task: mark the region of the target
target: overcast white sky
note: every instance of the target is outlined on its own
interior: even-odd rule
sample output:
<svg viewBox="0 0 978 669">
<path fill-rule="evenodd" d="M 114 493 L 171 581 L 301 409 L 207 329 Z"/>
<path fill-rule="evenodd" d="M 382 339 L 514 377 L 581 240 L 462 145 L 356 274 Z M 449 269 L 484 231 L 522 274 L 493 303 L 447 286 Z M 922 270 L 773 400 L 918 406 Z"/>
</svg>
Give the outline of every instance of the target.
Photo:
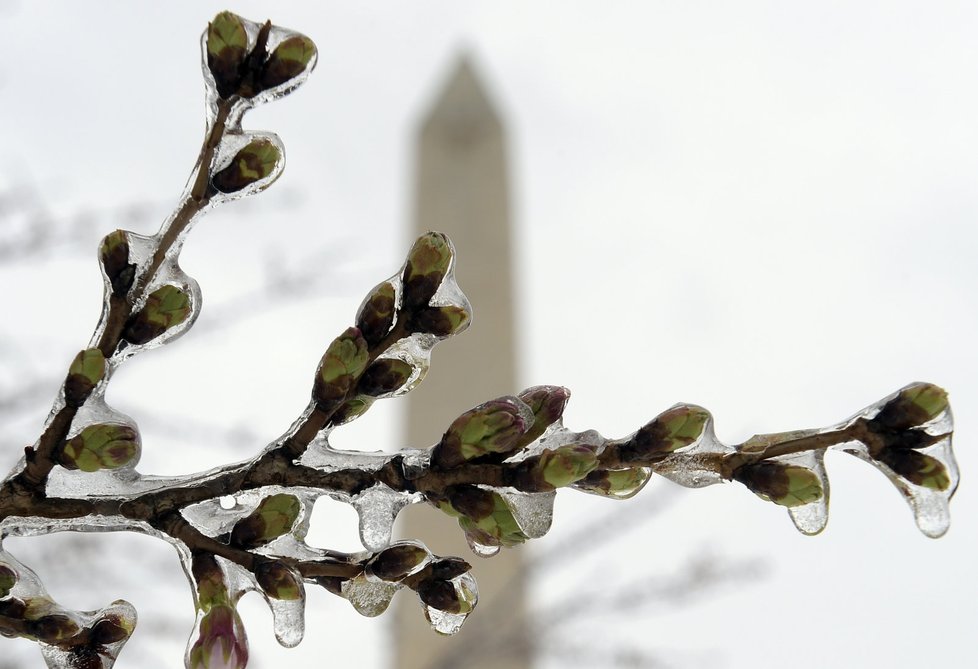
<svg viewBox="0 0 978 669">
<path fill-rule="evenodd" d="M 971 487 L 978 406 L 976 218 L 978 214 L 978 5 L 972 2 L 555 2 L 463 1 L 271 3 L 0 2 L 0 186 L 37 185 L 53 213 L 176 199 L 197 154 L 203 105 L 197 39 L 206 23 L 220 8 L 302 30 L 320 46 L 320 66 L 300 92 L 250 115 L 244 125 L 280 134 L 290 161 L 281 180 L 252 207 L 231 205 L 207 218 L 189 240 L 182 265 L 202 284 L 208 312 L 261 282 L 267 257 L 321 261 L 321 298 L 287 305 L 231 328 L 188 338 L 124 367 L 108 399 L 131 414 L 198 415 L 271 440 L 303 407 L 313 369 L 325 344 L 350 321 L 365 290 L 396 269 L 407 243 L 412 137 L 420 114 L 463 48 L 490 83 L 509 129 L 520 263 L 523 384 L 558 383 L 574 390 L 566 424 L 624 435 L 676 401 L 696 402 L 713 411 L 720 439 L 735 443 L 754 433 L 830 425 L 913 380 L 932 380 L 951 392 L 963 486 L 952 504 L 953 528 L 938 542 L 919 536 L 904 503 L 881 474 L 840 454 L 829 459 L 833 509 L 828 529 L 817 539 L 797 535 L 785 514 L 734 485 L 682 493 L 661 516 L 615 543 L 605 555 L 620 581 L 675 570 L 699 551 L 764 560 L 767 577 L 673 613 L 660 610 L 600 633 L 601 640 L 638 639 L 674 666 L 749 667 L 966 666 L 978 659 L 973 637 L 978 617 L 976 497 Z M 5 304 L 0 341 L 24 374 L 62 369 L 96 323 L 101 288 L 94 262 L 65 255 L 0 268 Z M 361 620 L 342 600 L 313 596 L 310 634 L 298 650 L 277 650 L 261 613 L 250 624 L 256 667 L 357 662 L 378 667 L 386 653 L 381 620 Z M 144 426 L 143 472 L 175 472 L 249 456 L 260 444 L 247 442 L 235 452 L 183 444 L 162 426 Z M 554 531 L 539 548 L 610 508 L 604 501 L 566 493 L 559 501 Z M 392 445 L 396 407 L 377 408 L 351 431 L 369 449 Z M 44 415 L 0 430 L 11 464 Z M 140 594 L 113 590 L 77 604 L 94 608 L 123 595 L 140 607 Z M 276 350 L 274 365 L 241 368 L 258 348 Z M 166 585 L 183 597 L 175 558 Z M 567 582 L 537 588 L 546 599 Z M 353 549 L 348 526 L 337 549 Z"/>
</svg>

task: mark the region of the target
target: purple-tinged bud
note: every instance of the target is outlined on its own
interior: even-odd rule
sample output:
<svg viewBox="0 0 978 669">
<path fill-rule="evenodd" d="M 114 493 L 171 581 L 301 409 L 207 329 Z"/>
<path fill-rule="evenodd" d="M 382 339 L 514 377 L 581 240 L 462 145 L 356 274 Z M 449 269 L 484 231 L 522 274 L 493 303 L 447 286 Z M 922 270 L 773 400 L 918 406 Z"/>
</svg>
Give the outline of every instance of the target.
<svg viewBox="0 0 978 669">
<path fill-rule="evenodd" d="M 134 463 L 139 454 L 139 434 L 131 427 L 126 425 L 110 424 L 97 424 L 86 427 L 78 435 L 67 441 L 62 451 L 57 457 L 59 464 L 67 469 L 77 469 L 87 472 L 92 472 L 104 469 L 115 469 Z"/>
<path fill-rule="evenodd" d="M 522 391 L 518 396 L 530 409 L 534 416 L 534 423 L 521 439 L 521 444 L 526 445 L 539 438 L 548 427 L 560 419 L 570 397 L 570 391 L 566 388 L 558 386 L 535 386 Z"/>
<path fill-rule="evenodd" d="M 245 669 L 248 659 L 247 637 L 241 620 L 236 610 L 227 605 L 219 605 L 214 607 L 204 615 L 200 622 L 198 638 L 190 649 L 188 666 L 192 669 Z"/>
<path fill-rule="evenodd" d="M 68 405 L 74 407 L 80 407 L 95 387 L 103 378 L 105 371 L 105 359 L 100 349 L 96 348 L 91 348 L 82 351 L 76 356 L 71 365 L 64 386 L 65 401 Z"/>
<path fill-rule="evenodd" d="M 395 302 L 395 290 L 391 283 L 385 281 L 374 288 L 364 301 L 359 310 L 357 316 L 356 325 L 370 346 L 376 346 L 393 327 L 396 307 Z"/>
<path fill-rule="evenodd" d="M 454 253 L 451 243 L 446 235 L 436 232 L 429 232 L 417 239 L 409 252 L 402 275 L 402 307 L 413 311 L 428 305 L 449 270 Z"/>
<path fill-rule="evenodd" d="M 546 483 L 555 489 L 566 486 L 582 479 L 598 466 L 598 459 L 593 449 L 586 446 L 574 444 L 561 447 L 555 450 L 546 449 L 539 455 L 539 459 L 535 468 Z"/>
<path fill-rule="evenodd" d="M 301 579 L 294 570 L 279 561 L 268 561 L 260 564 L 255 570 L 256 581 L 269 598 L 280 600 L 297 600 L 303 597 L 303 588 Z"/>
<path fill-rule="evenodd" d="M 313 397 L 321 406 L 330 408 L 343 399 L 353 390 L 357 381 L 366 368 L 369 358 L 368 345 L 358 329 L 350 327 L 330 344 L 321 361 L 317 370 L 313 392 Z"/>
<path fill-rule="evenodd" d="M 378 397 L 394 393 L 408 382 L 414 370 L 413 366 L 406 362 L 397 358 L 383 358 L 377 360 L 366 369 L 360 378 L 357 387 L 358 392 L 371 397 Z"/>
<path fill-rule="evenodd" d="M 386 581 L 396 582 L 408 575 L 417 571 L 432 555 L 421 545 L 408 542 L 393 545 L 374 556 L 366 567 L 367 573 Z"/>
<path fill-rule="evenodd" d="M 520 440 L 527 427 L 525 416 L 528 407 L 515 397 L 503 397 L 485 403 L 463 414 L 452 423 L 432 453 L 432 464 L 441 469 L 450 469 L 466 461 L 481 457 L 491 453 L 504 454 L 512 452 L 519 446 Z"/>
</svg>

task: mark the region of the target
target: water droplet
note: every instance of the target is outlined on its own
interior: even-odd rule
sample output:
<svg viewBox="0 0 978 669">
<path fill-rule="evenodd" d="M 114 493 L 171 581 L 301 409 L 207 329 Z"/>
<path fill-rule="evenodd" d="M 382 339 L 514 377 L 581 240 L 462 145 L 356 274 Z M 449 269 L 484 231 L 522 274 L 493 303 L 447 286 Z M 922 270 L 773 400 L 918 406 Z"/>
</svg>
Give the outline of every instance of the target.
<svg viewBox="0 0 978 669">
<path fill-rule="evenodd" d="M 367 550 L 374 552 L 380 551 L 390 544 L 393 525 L 398 513 L 407 505 L 421 501 L 421 495 L 395 491 L 383 484 L 378 483 L 353 498 L 351 503 L 359 515 L 359 526 L 361 542 Z"/>
</svg>

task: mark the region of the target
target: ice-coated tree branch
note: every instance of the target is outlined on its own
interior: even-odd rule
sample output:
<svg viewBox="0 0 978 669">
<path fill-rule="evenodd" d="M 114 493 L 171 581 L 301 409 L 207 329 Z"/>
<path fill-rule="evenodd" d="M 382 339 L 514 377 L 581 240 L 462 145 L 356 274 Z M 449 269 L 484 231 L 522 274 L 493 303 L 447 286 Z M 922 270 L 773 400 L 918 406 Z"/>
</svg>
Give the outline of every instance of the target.
<svg viewBox="0 0 978 669">
<path fill-rule="evenodd" d="M 756 436 L 741 444 L 725 445 L 715 437 L 712 416 L 702 407 L 679 403 L 630 434 L 616 439 L 564 427 L 563 415 L 570 393 L 560 386 L 539 386 L 485 402 L 454 419 L 437 444 L 390 454 L 335 450 L 328 444 L 331 431 L 364 415 L 375 401 L 404 395 L 424 379 L 435 344 L 468 328 L 472 310 L 454 278 L 455 251 L 448 237 L 431 231 L 414 242 L 401 269 L 368 292 L 352 325 L 330 343 L 312 377 L 311 400 L 284 434 L 244 462 L 186 476 L 156 477 L 136 471 L 142 445 L 137 422 L 108 406 L 104 394 L 115 370 L 130 357 L 172 341 L 192 327 L 201 305 L 198 284 L 180 269 L 179 254 L 194 222 L 210 208 L 263 190 L 279 177 L 284 167 L 283 143 L 273 134 L 242 129 L 243 115 L 255 105 L 281 98 L 303 82 L 316 63 L 316 48 L 305 35 L 221 12 L 201 37 L 209 114 L 205 137 L 185 192 L 172 215 L 152 238 L 121 230 L 106 235 L 99 249 L 105 293 L 102 315 L 89 344 L 72 362 L 41 434 L 0 487 L 0 531 L 4 537 L 64 531 L 139 531 L 175 545 L 192 586 L 197 618 L 185 659 L 188 667 L 245 667 L 249 651 L 236 603 L 246 591 L 260 591 L 272 609 L 277 640 L 290 647 L 302 639 L 305 586 L 319 586 L 346 599 L 363 615 L 381 614 L 399 588 L 414 591 L 435 631 L 456 633 L 477 602 L 477 589 L 465 559 L 432 555 L 419 541 L 390 542 L 393 520 L 405 505 L 423 502 L 455 518 L 474 552 L 485 557 L 548 532 L 555 490 L 566 487 L 615 499 L 631 498 L 656 474 L 691 488 L 735 480 L 765 500 L 786 507 L 801 532 L 819 533 L 827 520 L 828 484 L 822 458 L 829 448 L 849 452 L 881 469 L 905 495 L 924 534 L 939 537 L 948 527 L 948 503 L 959 479 L 951 449 L 952 419 L 945 392 L 932 384 L 913 383 L 836 425 L 821 429 Z M 120 600 L 94 612 L 70 611 L 58 605 L 27 566 L 5 551 L 0 552 L 0 633 L 36 640 L 51 668 L 109 668 L 135 627 L 135 610 Z M 314 501 L 323 495 L 350 503 L 358 511 L 364 551 L 352 554 L 312 548 L 304 542 Z"/>
</svg>

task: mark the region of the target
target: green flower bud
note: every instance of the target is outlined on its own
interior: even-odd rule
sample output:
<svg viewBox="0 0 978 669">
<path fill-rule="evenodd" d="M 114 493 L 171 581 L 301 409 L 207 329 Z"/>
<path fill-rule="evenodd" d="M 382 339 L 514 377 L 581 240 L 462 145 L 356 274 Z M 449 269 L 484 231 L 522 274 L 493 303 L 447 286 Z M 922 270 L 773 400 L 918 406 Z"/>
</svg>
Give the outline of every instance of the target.
<svg viewBox="0 0 978 669">
<path fill-rule="evenodd" d="M 900 391 L 897 396 L 883 407 L 877 416 L 869 421 L 871 427 L 876 427 L 878 431 L 902 431 L 925 424 L 947 410 L 949 405 L 946 391 L 935 385 L 924 383 L 917 383 L 909 386 Z"/>
<path fill-rule="evenodd" d="M 652 457 L 669 453 L 690 445 L 700 438 L 710 417 L 710 413 L 700 407 L 689 405 L 681 405 L 665 411 L 643 427 L 630 439 L 619 447 L 622 462 L 642 462 Z"/>
<path fill-rule="evenodd" d="M 471 317 L 470 310 L 459 306 L 451 305 L 447 306 L 423 308 L 413 314 L 411 321 L 412 331 L 428 333 L 438 337 L 445 337 L 457 334 L 463 331 L 468 327 Z"/>
<path fill-rule="evenodd" d="M 272 53 L 264 64 L 260 78 L 260 84 L 263 89 L 273 88 L 286 82 L 302 73 L 316 54 L 316 47 L 308 37 L 297 35 L 283 41 Z"/>
<path fill-rule="evenodd" d="M 565 388 L 557 386 L 535 386 L 522 391 L 518 397 L 530 408 L 534 415 L 534 423 L 521 439 L 521 445 L 527 445 L 540 437 L 548 427 L 561 418 L 571 392 Z"/>
<path fill-rule="evenodd" d="M 292 530 L 301 510 L 301 504 L 295 496 L 283 493 L 269 496 L 262 500 L 254 512 L 236 524 L 231 533 L 230 540 L 233 545 L 250 550 L 265 544 Z"/>
<path fill-rule="evenodd" d="M 800 506 L 814 502 L 822 498 L 824 493 L 821 481 L 816 473 L 803 467 L 772 462 L 762 462 L 743 466 L 734 471 L 733 478 L 742 483 L 761 498 L 786 507 Z"/>
<path fill-rule="evenodd" d="M 113 295 L 120 296 L 127 294 L 135 278 L 136 265 L 129 262 L 129 246 L 127 237 L 123 230 L 116 230 L 105 237 L 102 241 L 99 252 L 100 260 L 103 270 L 111 285 Z"/>
<path fill-rule="evenodd" d="M 402 276 L 403 286 L 402 303 L 405 308 L 412 310 L 427 306 L 431 299 L 442 282 L 451 264 L 454 252 L 448 237 L 441 233 L 429 232 L 417 239 L 409 252 Z"/>
<path fill-rule="evenodd" d="M 592 449 L 582 445 L 567 445 L 554 450 L 546 449 L 541 454 L 536 467 L 544 481 L 554 488 L 564 487 L 583 478 L 598 466 L 598 458 Z"/>
<path fill-rule="evenodd" d="M 95 424 L 85 428 L 78 435 L 67 441 L 58 458 L 58 462 L 67 469 L 77 469 L 87 472 L 92 472 L 104 469 L 114 469 L 134 463 L 139 454 L 139 435 L 131 426 L 114 424 Z"/>
<path fill-rule="evenodd" d="M 253 140 L 239 151 L 227 166 L 213 175 L 211 181 L 214 188 L 223 193 L 235 193 L 259 181 L 267 178 L 274 173 L 277 165 L 282 157 L 280 149 L 271 140 L 260 138 Z"/>
<path fill-rule="evenodd" d="M 485 403 L 463 414 L 452 423 L 432 453 L 432 463 L 442 469 L 450 469 L 466 461 L 492 453 L 506 454 L 518 447 L 520 438 L 526 429 L 523 413 L 525 406 L 520 400 L 514 397 L 502 397 Z"/>
<path fill-rule="evenodd" d="M 330 425 L 337 426 L 351 421 L 362 415 L 372 406 L 374 399 L 366 396 L 360 395 L 342 403 L 330 419 Z"/>
<path fill-rule="evenodd" d="M 938 491 L 946 491 L 950 486 L 950 478 L 944 465 L 935 458 L 914 450 L 897 448 L 886 448 L 878 455 L 877 459 L 886 465 L 898 475 L 915 485 Z"/>
<path fill-rule="evenodd" d="M 196 554 L 192 562 L 192 575 L 197 588 L 197 598 L 198 608 L 206 612 L 216 606 L 229 604 L 229 595 L 223 573 L 213 556 L 206 554 Z"/>
<path fill-rule="evenodd" d="M 69 406 L 78 407 L 82 405 L 96 385 L 102 380 L 105 372 L 105 359 L 99 348 L 91 348 L 80 352 L 72 362 L 64 386 L 65 401 Z"/>
<path fill-rule="evenodd" d="M 377 554 L 370 562 L 367 567 L 367 572 L 372 575 L 385 581 L 396 582 L 415 571 L 430 557 L 430 553 L 422 546 L 412 543 L 401 543 L 393 545 Z"/>
<path fill-rule="evenodd" d="M 191 313 L 191 305 L 189 295 L 181 289 L 172 285 L 164 285 L 155 291 L 148 297 L 144 306 L 140 311 L 129 319 L 123 333 L 123 338 L 135 345 L 146 344 L 170 329 L 185 321 Z"/>
<path fill-rule="evenodd" d="M 388 282 L 383 282 L 374 288 L 364 301 L 358 312 L 356 324 L 363 336 L 370 346 L 376 346 L 393 327 L 395 312 L 395 294 L 394 287 Z"/>
<path fill-rule="evenodd" d="M 17 576 L 13 569 L 5 565 L 0 565 L 0 599 L 5 598 L 9 595 L 11 590 L 17 582 Z"/>
<path fill-rule="evenodd" d="M 638 467 L 630 469 L 616 470 L 597 470 L 590 473 L 584 478 L 573 484 L 575 488 L 597 495 L 619 499 L 626 499 L 635 495 L 649 481 L 651 474 L 647 468 Z"/>
<path fill-rule="evenodd" d="M 460 526 L 469 538 L 483 545 L 511 547 L 525 542 L 528 538 L 523 532 L 504 498 L 497 493 L 472 486 L 466 485 L 449 488 L 449 500 L 438 503 L 439 508 L 450 515 L 458 517 Z"/>
<path fill-rule="evenodd" d="M 407 383 L 413 372 L 413 366 L 397 358 L 384 358 L 376 361 L 368 367 L 361 377 L 357 386 L 358 392 L 371 397 L 377 397 L 395 392 Z"/>
<path fill-rule="evenodd" d="M 352 390 L 357 380 L 366 368 L 369 358 L 368 344 L 356 328 L 349 328 L 330 344 L 318 367 L 312 396 L 322 405 L 331 406 L 344 399 Z"/>
<path fill-rule="evenodd" d="M 303 588 L 301 580 L 294 570 L 279 561 L 268 561 L 260 564 L 255 570 L 256 579 L 259 585 L 267 596 L 272 599 L 283 600 L 300 600 L 303 595 Z"/>
<path fill-rule="evenodd" d="M 214 78 L 220 98 L 228 98 L 237 92 L 241 81 L 241 70 L 248 53 L 248 40 L 242 19 L 231 12 L 225 11 L 216 15 L 208 27 L 206 47 L 208 66 Z"/>
</svg>

